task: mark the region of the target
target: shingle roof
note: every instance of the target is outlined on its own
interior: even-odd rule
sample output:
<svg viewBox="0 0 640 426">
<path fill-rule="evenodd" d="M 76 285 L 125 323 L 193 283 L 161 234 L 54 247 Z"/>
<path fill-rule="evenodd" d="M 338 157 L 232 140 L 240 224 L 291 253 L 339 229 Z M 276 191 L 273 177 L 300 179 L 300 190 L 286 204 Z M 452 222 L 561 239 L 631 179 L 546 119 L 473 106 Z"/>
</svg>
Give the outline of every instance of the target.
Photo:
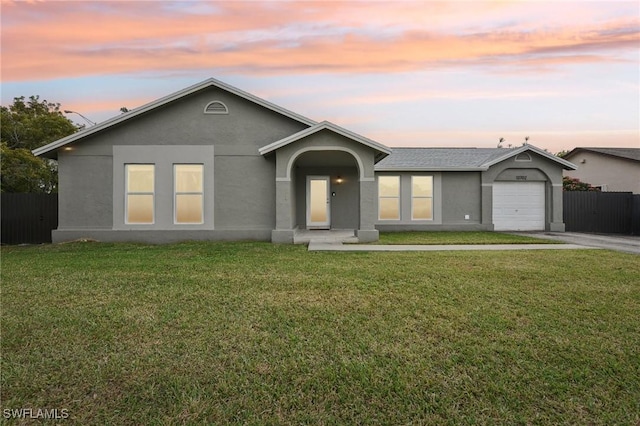
<svg viewBox="0 0 640 426">
<path fill-rule="evenodd" d="M 546 152 L 532 145 L 526 145 L 516 148 L 393 148 L 391 154 L 375 165 L 375 171 L 403 171 L 420 170 L 427 171 L 450 170 L 485 170 L 497 163 L 526 151 L 530 151 L 547 158 L 560 164 L 567 169 L 576 169 L 574 164 Z"/>
<path fill-rule="evenodd" d="M 391 153 L 391 149 L 379 143 L 341 127 L 327 121 L 323 121 L 314 125 L 299 132 L 267 145 L 258 149 L 261 155 L 265 155 L 282 147 L 296 141 L 313 134 L 326 129 L 346 137 L 376 150 L 380 156 L 385 156 Z"/>
<path fill-rule="evenodd" d="M 202 90 L 212 87 L 216 87 L 245 99 L 290 118 L 310 126 L 317 124 L 317 122 L 313 120 L 274 104 L 235 87 L 213 78 L 210 78 L 199 83 L 186 88 L 129 111 L 97 124 L 86 128 L 78 132 L 50 143 L 42 147 L 34 149 L 32 153 L 37 156 L 42 156 L 50 158 L 57 158 L 57 150 L 62 147 L 69 144 L 112 127 L 122 122 L 126 121 L 155 109 Z"/>
<path fill-rule="evenodd" d="M 603 148 L 581 147 L 577 147 L 564 157 L 566 158 L 569 157 L 576 153 L 580 151 L 588 151 L 611 156 L 637 161 L 640 161 L 640 148 Z"/>
<path fill-rule="evenodd" d="M 376 164 L 376 170 L 407 169 L 435 169 L 439 170 L 444 169 L 480 169 L 484 163 L 504 155 L 510 151 L 509 149 L 499 148 L 392 148 L 392 153 L 387 157 Z"/>
</svg>

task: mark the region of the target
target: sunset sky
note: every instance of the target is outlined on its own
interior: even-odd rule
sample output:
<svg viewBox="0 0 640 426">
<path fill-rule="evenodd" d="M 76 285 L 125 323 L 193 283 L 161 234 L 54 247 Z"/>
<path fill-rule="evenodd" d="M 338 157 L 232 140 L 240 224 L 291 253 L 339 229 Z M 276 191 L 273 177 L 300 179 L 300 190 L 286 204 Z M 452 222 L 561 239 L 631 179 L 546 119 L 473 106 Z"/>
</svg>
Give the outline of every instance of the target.
<svg viewBox="0 0 640 426">
<path fill-rule="evenodd" d="M 462 146 L 495 147 L 502 136 L 508 145 L 520 146 L 529 135 L 529 143 L 552 152 L 583 146 L 640 147 L 640 2 L 590 1 L 437 1 L 212 2 L 204 1 L 1 1 L 2 105 L 9 105 L 16 96 L 38 95 L 99 122 L 118 114 L 121 107 L 133 108 L 212 77 L 315 120 L 328 120 L 389 146 Z M 82 124 L 77 115 L 68 117 Z"/>
</svg>

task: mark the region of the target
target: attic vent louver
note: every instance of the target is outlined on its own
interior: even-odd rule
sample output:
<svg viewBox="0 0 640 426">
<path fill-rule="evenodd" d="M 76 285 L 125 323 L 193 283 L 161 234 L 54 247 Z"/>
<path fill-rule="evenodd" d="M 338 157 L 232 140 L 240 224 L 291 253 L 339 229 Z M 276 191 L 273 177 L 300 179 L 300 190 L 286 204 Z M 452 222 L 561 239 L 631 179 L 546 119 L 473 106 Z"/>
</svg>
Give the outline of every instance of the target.
<svg viewBox="0 0 640 426">
<path fill-rule="evenodd" d="M 530 154 L 526 153 L 521 153 L 517 155 L 516 154 L 515 161 L 532 161 Z"/>
<path fill-rule="evenodd" d="M 206 114 L 228 114 L 228 109 L 226 105 L 222 102 L 220 101 L 212 101 L 207 104 L 204 110 L 205 115 Z"/>
</svg>

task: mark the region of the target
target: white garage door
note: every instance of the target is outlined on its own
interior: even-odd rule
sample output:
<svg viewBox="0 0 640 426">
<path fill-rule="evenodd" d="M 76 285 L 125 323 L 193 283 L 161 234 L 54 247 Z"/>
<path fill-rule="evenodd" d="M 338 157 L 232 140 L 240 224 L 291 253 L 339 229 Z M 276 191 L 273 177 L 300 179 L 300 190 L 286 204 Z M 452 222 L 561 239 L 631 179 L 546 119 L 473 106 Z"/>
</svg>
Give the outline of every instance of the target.
<svg viewBox="0 0 640 426">
<path fill-rule="evenodd" d="M 511 230 L 525 231 L 544 230 L 545 226 L 545 191 L 544 182 L 494 182 L 493 187 L 493 217 L 494 229 L 498 231 Z"/>
</svg>

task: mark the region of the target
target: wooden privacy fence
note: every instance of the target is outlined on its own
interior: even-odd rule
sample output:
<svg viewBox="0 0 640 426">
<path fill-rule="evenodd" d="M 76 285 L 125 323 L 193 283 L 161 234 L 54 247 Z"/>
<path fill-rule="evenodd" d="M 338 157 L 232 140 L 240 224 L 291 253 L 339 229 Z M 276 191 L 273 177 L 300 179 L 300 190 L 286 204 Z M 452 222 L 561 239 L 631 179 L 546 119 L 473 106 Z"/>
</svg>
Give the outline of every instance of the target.
<svg viewBox="0 0 640 426">
<path fill-rule="evenodd" d="M 629 192 L 602 192 L 580 191 L 565 191 L 563 195 L 563 215 L 566 231 L 571 232 L 614 233 L 640 235 L 640 195 Z"/>
<path fill-rule="evenodd" d="M 18 193 L 2 193 L 0 201 L 1 205 L 1 244 L 34 244 L 51 242 L 51 231 L 57 228 L 58 222 L 58 194 Z"/>
</svg>

